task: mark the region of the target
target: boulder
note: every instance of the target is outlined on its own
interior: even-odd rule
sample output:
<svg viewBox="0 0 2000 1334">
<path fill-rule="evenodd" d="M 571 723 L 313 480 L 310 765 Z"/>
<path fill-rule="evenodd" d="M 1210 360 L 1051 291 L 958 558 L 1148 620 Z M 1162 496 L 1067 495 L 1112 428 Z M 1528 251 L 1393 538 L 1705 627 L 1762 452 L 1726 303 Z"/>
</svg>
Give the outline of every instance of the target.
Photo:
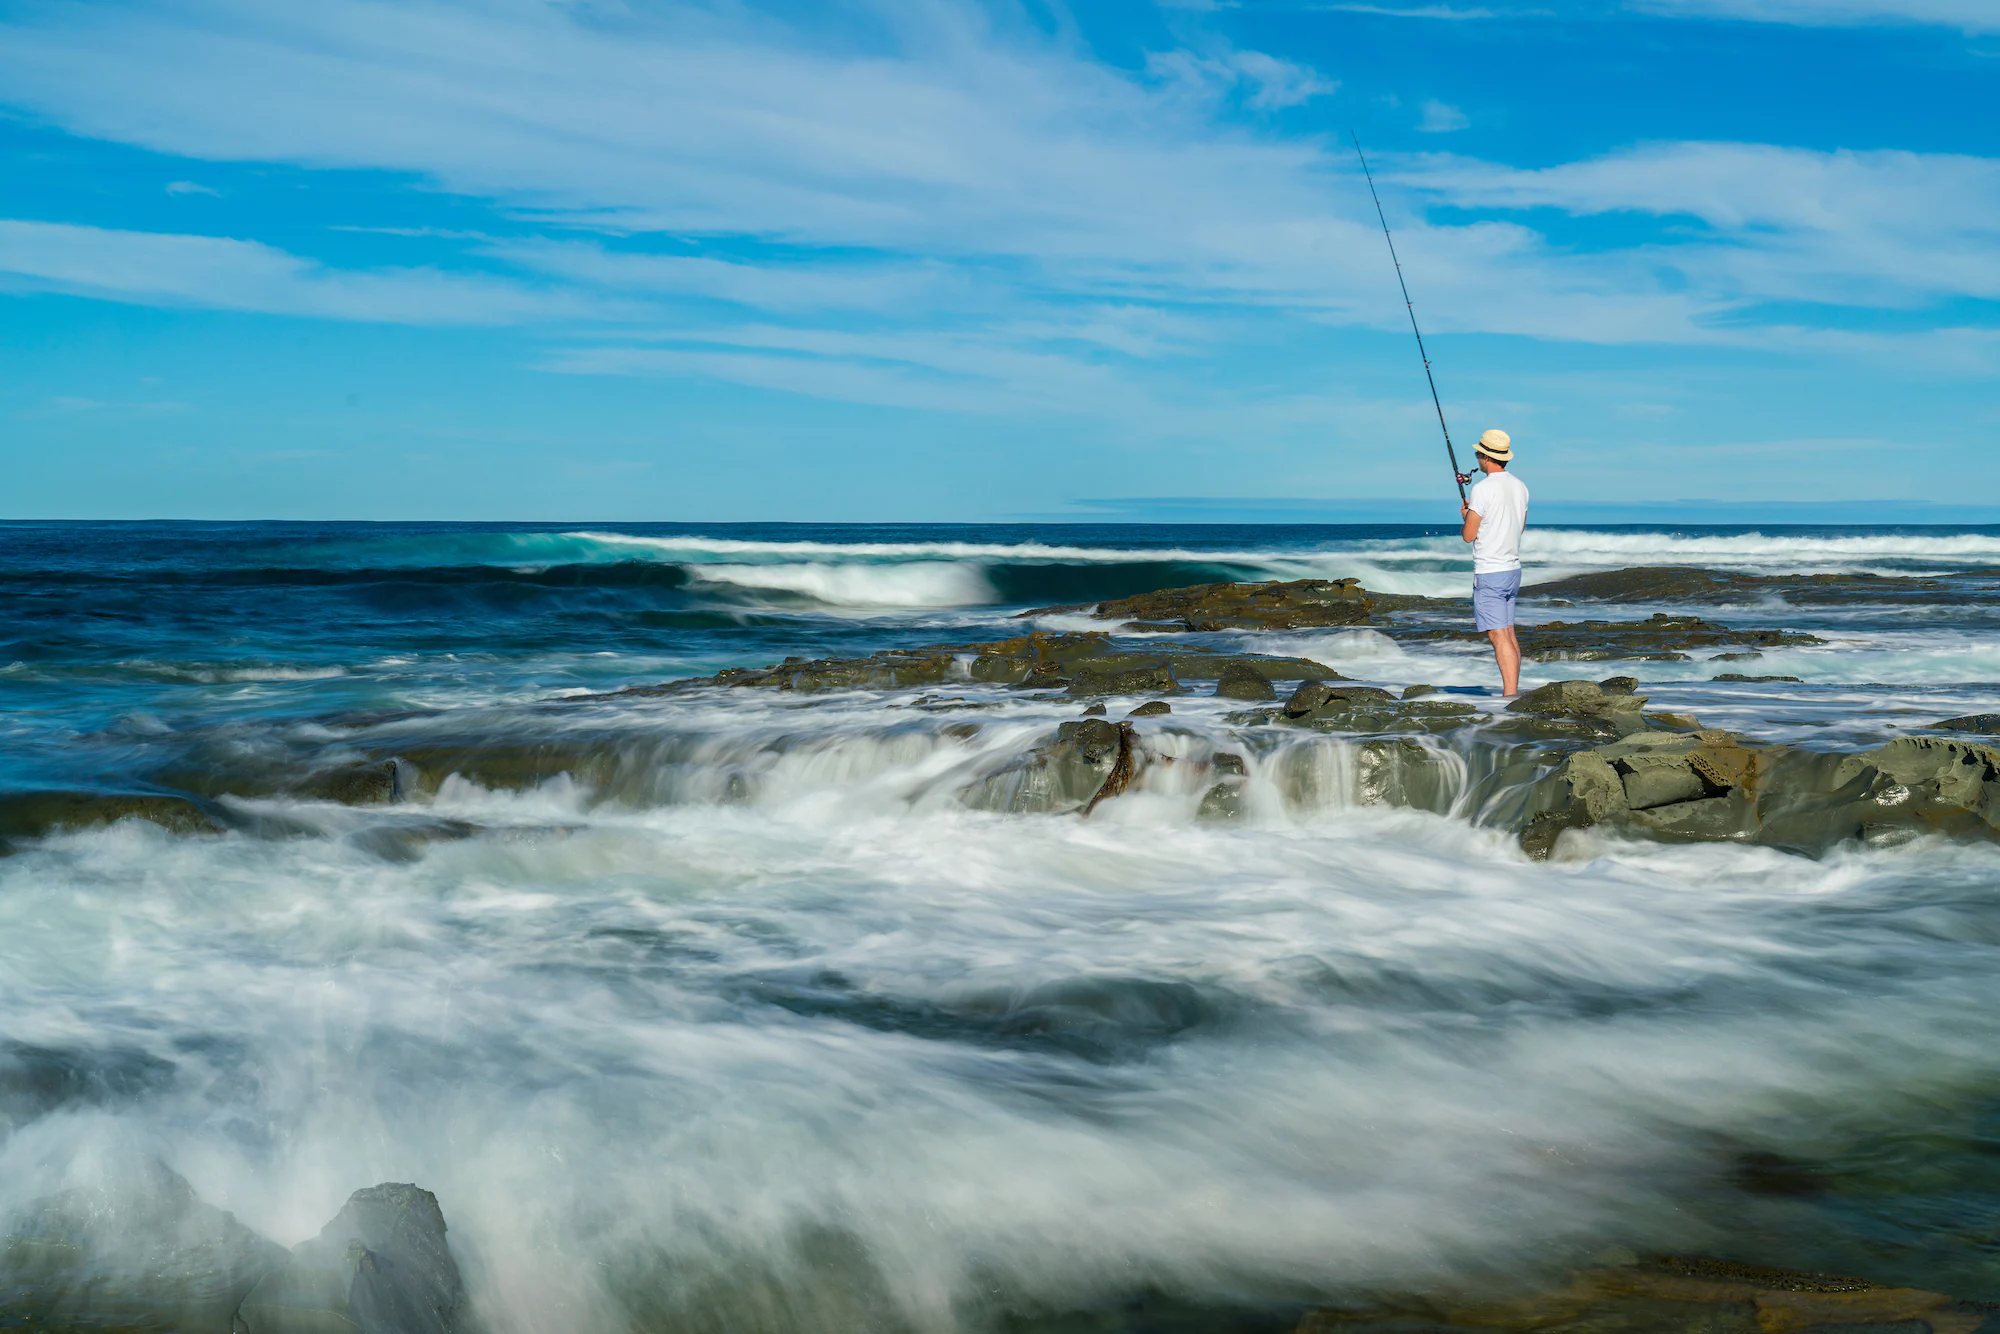
<svg viewBox="0 0 2000 1334">
<path fill-rule="evenodd" d="M 1171 707 L 1167 702 L 1160 700 L 1154 700 L 1140 705 L 1128 713 L 1127 717 L 1149 717 L 1165 715 L 1171 713 Z"/>
<path fill-rule="evenodd" d="M 387 1183 L 357 1191 L 318 1236 L 295 1247 L 286 1263 L 261 1279 L 241 1304 L 236 1317 L 243 1334 L 454 1334 L 466 1301 L 461 1275 L 447 1245 L 445 1220 L 434 1195 L 412 1184 Z"/>
<path fill-rule="evenodd" d="M 1247 664 L 1233 663 L 1223 669 L 1213 693 L 1218 697 L 1249 701 L 1263 701 L 1276 699 L 1276 691 L 1269 677 Z"/>
</svg>

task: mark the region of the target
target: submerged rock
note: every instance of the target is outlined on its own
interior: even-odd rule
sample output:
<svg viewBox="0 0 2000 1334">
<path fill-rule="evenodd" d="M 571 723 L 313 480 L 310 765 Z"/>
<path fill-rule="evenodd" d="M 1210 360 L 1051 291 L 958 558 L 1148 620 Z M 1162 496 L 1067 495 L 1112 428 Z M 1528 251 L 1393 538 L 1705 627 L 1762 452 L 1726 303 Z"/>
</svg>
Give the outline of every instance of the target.
<svg viewBox="0 0 2000 1334">
<path fill-rule="evenodd" d="M 12 840 L 99 827 L 130 819 L 144 820 L 178 834 L 220 833 L 227 827 L 216 807 L 188 796 L 154 792 L 124 793 L 61 791 L 31 791 L 0 795 L 0 849 Z"/>
<path fill-rule="evenodd" d="M 960 801 L 974 809 L 1018 813 L 1044 813 L 1080 810 L 1102 791 L 1129 745 L 1125 728 L 1104 719 L 1090 718 L 1061 723 L 1052 742 L 1035 748 L 961 790 Z"/>
<path fill-rule="evenodd" d="M 1525 659 L 1538 662 L 1619 660 L 1685 661 L 1689 659 L 1688 649 L 1729 645 L 1773 647 L 1813 646 L 1824 642 L 1815 636 L 1795 631 L 1734 628 L 1695 617 L 1659 613 L 1644 621 L 1589 620 L 1577 622 L 1553 621 L 1535 625 L 1517 625 L 1517 636 Z M 1468 628 L 1429 626 L 1390 629 L 1396 637 L 1411 639 L 1483 640 L 1484 635 Z"/>
<path fill-rule="evenodd" d="M 1749 675 L 1738 673 L 1723 673 L 1712 676 L 1711 681 L 1741 683 L 1802 683 L 1802 678 L 1788 675 Z"/>
<path fill-rule="evenodd" d="M 118 1189 L 70 1190 L 32 1202 L 10 1220 L 0 1244 L 0 1328 L 59 1331 L 180 1331 L 184 1334 L 229 1334 L 240 1302 L 265 1275 L 286 1261 L 284 1250 L 239 1223 L 233 1215 L 201 1201 L 187 1181 L 163 1165 L 155 1165 Z"/>
<path fill-rule="evenodd" d="M 356 1192 L 318 1236 L 295 1247 L 287 1262 L 262 1278 L 242 1302 L 237 1318 L 243 1334 L 453 1334 L 466 1299 L 461 1275 L 447 1245 L 445 1221 L 434 1194 L 411 1184 L 385 1183 Z"/>
<path fill-rule="evenodd" d="M 1675 601 L 1721 603 L 1776 596 L 1793 603 L 1838 603 L 1864 601 L 1955 600 L 1969 596 L 1974 590 L 1961 590 L 1941 579 L 1853 573 L 1784 575 L 1755 575 L 1695 567 L 1664 566 L 1597 571 L 1528 586 L 1522 590 L 1523 598 L 1581 600 L 1621 603 Z"/>
</svg>

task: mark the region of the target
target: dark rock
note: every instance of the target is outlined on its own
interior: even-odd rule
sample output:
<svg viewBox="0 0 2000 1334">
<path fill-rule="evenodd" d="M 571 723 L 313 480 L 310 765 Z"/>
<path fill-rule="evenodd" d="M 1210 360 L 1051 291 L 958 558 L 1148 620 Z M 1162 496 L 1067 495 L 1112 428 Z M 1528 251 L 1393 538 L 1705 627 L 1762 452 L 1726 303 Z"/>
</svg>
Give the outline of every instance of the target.
<svg viewBox="0 0 2000 1334">
<path fill-rule="evenodd" d="M 1569 680 L 1551 683 L 1526 692 L 1506 707 L 1510 713 L 1580 721 L 1621 735 L 1645 729 L 1642 712 L 1646 697 L 1630 693 L 1607 693 L 1598 683 L 1582 680 Z"/>
<path fill-rule="evenodd" d="M 1197 819 L 1211 821 L 1232 821 L 1240 819 L 1245 811 L 1241 784 L 1234 782 L 1219 782 L 1211 787 L 1204 795 L 1197 809 Z"/>
<path fill-rule="evenodd" d="M 1068 687 L 1068 692 L 1075 696 L 1162 693 L 1176 692 L 1181 688 L 1171 668 L 1163 663 L 1152 666 L 1118 670 L 1102 671 L 1087 667 L 1078 671 Z"/>
<path fill-rule="evenodd" d="M 1367 624 L 1371 602 L 1355 579 L 1252 583 L 1218 583 L 1163 590 L 1117 600 L 1037 609 L 1019 614 L 1028 617 L 1077 612 L 1101 619 L 1128 622 L 1154 632 L 1170 626 L 1194 633 L 1229 629 L 1284 629 Z"/>
<path fill-rule="evenodd" d="M 1096 702 L 1083 709 L 1083 717 L 1101 717 L 1107 715 L 1107 709 L 1105 704 L 1101 702 Z"/>
<path fill-rule="evenodd" d="M 1214 694 L 1218 697 L 1250 701 L 1275 700 L 1276 692 L 1269 677 L 1247 664 L 1233 663 L 1224 669 L 1217 682 Z"/>
<path fill-rule="evenodd" d="M 226 828 L 218 809 L 189 797 L 163 793 L 118 793 L 59 791 L 32 791 L 0 795 L 0 840 L 30 838 L 109 825 L 125 819 L 141 819 L 182 835 L 217 833 Z"/>
<path fill-rule="evenodd" d="M 190 1334 L 228 1334 L 239 1303 L 265 1275 L 286 1261 L 285 1250 L 246 1228 L 230 1214 L 198 1200 L 189 1183 L 157 1163 L 113 1190 L 72 1190 L 31 1202 L 14 1217 L 0 1247 L 0 1328 L 59 1331 L 186 1331 Z"/>
<path fill-rule="evenodd" d="M 1029 664 L 1017 684 L 1024 689 L 1051 689 L 1062 688 L 1068 684 L 1062 673 L 1061 665 L 1050 660 Z"/>
<path fill-rule="evenodd" d="M 1673 601 L 1708 603 L 1736 602 L 1775 595 L 1794 603 L 1841 603 L 1863 601 L 1932 601 L 1955 594 L 1951 586 L 1941 580 L 1856 573 L 1801 575 L 1753 575 L 1693 567 L 1663 566 L 1591 572 L 1524 588 L 1521 596 L 1536 599 L 1577 599 L 1616 603 Z"/>
<path fill-rule="evenodd" d="M 1762 647 L 1809 646 L 1824 642 L 1814 636 L 1793 631 L 1737 629 L 1691 616 L 1671 616 L 1663 612 L 1643 621 L 1592 620 L 1577 622 L 1554 621 L 1516 627 L 1524 658 L 1536 662 L 1617 660 L 1686 661 L 1686 649 L 1733 644 L 1748 644 Z M 1390 627 L 1388 632 L 1405 639 L 1483 640 L 1485 636 L 1471 629 L 1434 626 Z"/>
<path fill-rule="evenodd" d="M 1802 678 L 1786 675 L 1747 675 L 1739 673 L 1722 673 L 1712 677 L 1711 681 L 1722 682 L 1751 683 L 1802 683 Z"/>
<path fill-rule="evenodd" d="M 310 774 L 300 785 L 298 795 L 350 805 L 383 804 L 400 800 L 405 796 L 397 762 L 393 759 L 346 765 Z"/>
<path fill-rule="evenodd" d="M 1154 700 L 1140 705 L 1128 713 L 1127 717 L 1148 717 L 1164 715 L 1171 713 L 1171 706 L 1164 701 Z"/>
<path fill-rule="evenodd" d="M 1044 813 L 1079 810 L 1099 796 L 1123 756 L 1129 754 L 1128 728 L 1101 718 L 1088 718 L 1060 723 L 1054 741 L 1025 753 L 960 790 L 960 801 L 975 809 L 1016 813 Z"/>
<path fill-rule="evenodd" d="M 1218 752 L 1212 756 L 1210 762 L 1213 772 L 1241 777 L 1248 775 L 1247 766 L 1242 756 L 1229 752 Z"/>
<path fill-rule="evenodd" d="M 1967 732 L 1984 735 L 2000 735 L 2000 714 L 1988 713 L 1962 716 L 1940 721 L 1929 725 L 1933 729 Z"/>
<path fill-rule="evenodd" d="M 360 1334 L 453 1334 L 466 1300 L 461 1276 L 447 1244 L 445 1221 L 434 1195 L 411 1184 L 387 1183 L 358 1191 L 317 1237 L 295 1247 L 287 1265 L 263 1278 L 243 1301 L 237 1317 L 244 1334 L 327 1334 L 350 1329 Z"/>
<path fill-rule="evenodd" d="M 1635 692 L 1639 684 L 1638 678 L 1629 676 L 1613 676 L 1598 683 L 1601 691 L 1607 695 L 1629 695 Z"/>
<path fill-rule="evenodd" d="M 1713 662 L 1728 661 L 1744 661 L 1760 659 L 1765 655 L 1760 651 L 1753 650 L 1740 652 L 1728 652 L 1712 655 L 1708 660 Z"/>
<path fill-rule="evenodd" d="M 1401 698 L 1406 701 L 1437 693 L 1437 687 L 1427 684 L 1413 684 L 1404 689 Z"/>
</svg>

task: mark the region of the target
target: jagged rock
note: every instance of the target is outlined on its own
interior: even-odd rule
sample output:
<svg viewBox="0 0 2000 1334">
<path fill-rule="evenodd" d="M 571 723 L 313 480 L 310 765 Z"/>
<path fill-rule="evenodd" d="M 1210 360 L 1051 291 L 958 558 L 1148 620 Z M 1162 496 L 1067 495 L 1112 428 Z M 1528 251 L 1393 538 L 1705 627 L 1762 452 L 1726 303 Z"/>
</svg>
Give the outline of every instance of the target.
<svg viewBox="0 0 2000 1334">
<path fill-rule="evenodd" d="M 1127 717 L 1148 717 L 1164 715 L 1171 713 L 1171 706 L 1164 701 L 1154 700 L 1140 705 L 1128 713 Z"/>
<path fill-rule="evenodd" d="M 1102 671 L 1087 667 L 1078 671 L 1068 687 L 1068 693 L 1078 696 L 1159 693 L 1177 692 L 1180 687 L 1171 668 L 1163 663 L 1147 667 Z"/>
<path fill-rule="evenodd" d="M 286 1260 L 285 1250 L 246 1228 L 230 1214 L 199 1200 L 189 1183 L 163 1165 L 154 1165 L 116 1189 L 70 1190 L 34 1201 L 11 1219 L 0 1245 L 0 1328 L 59 1331 L 181 1331 L 185 1334 L 228 1334 L 239 1303 L 261 1278 Z"/>
<path fill-rule="evenodd" d="M 295 1247 L 287 1263 L 263 1278 L 243 1301 L 236 1319 L 247 1334 L 453 1334 L 466 1298 L 461 1276 L 447 1244 L 445 1221 L 434 1194 L 410 1184 L 387 1183 L 357 1191 L 318 1236 Z"/>
<path fill-rule="evenodd" d="M 1405 688 L 1400 697 L 1406 701 L 1437 693 L 1437 688 L 1429 684 L 1414 684 Z"/>
<path fill-rule="evenodd" d="M 1601 691 L 1608 695 L 1631 695 L 1637 690 L 1639 683 L 1636 677 L 1620 675 L 1607 678 L 1598 683 Z"/>
<path fill-rule="evenodd" d="M 1126 622 L 1125 630 L 1142 632 L 1173 631 L 1204 632 L 1228 629 L 1283 629 L 1367 624 L 1371 603 L 1355 579 L 1329 581 L 1308 579 L 1288 582 L 1218 583 L 1163 590 L 1110 601 L 1041 608 L 1019 614 L 1024 617 L 1079 613 L 1102 619 Z"/>
<path fill-rule="evenodd" d="M 1747 675 L 1739 673 L 1722 673 L 1712 677 L 1711 681 L 1720 682 L 1749 683 L 1802 683 L 1802 678 L 1788 675 Z"/>
<path fill-rule="evenodd" d="M 1276 691 L 1269 677 L 1247 664 L 1233 663 L 1223 669 L 1214 691 L 1214 696 L 1249 701 L 1261 701 L 1276 699 Z"/>
<path fill-rule="evenodd" d="M 2000 712 L 1962 716 L 1940 721 L 1929 725 L 1932 729 L 1958 731 L 1986 735 L 2000 735 Z"/>
</svg>

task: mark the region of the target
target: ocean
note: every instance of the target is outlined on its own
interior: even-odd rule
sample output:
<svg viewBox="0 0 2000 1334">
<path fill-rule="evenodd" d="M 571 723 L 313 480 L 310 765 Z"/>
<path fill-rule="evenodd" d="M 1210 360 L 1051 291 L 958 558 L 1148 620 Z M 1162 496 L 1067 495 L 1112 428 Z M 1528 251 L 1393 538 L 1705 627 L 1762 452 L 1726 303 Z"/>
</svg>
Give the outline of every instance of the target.
<svg viewBox="0 0 2000 1334">
<path fill-rule="evenodd" d="M 1397 526 L 12 523 L 0 534 L 0 1230 L 58 1191 L 119 1192 L 161 1166 L 282 1245 L 309 1238 L 359 1186 L 414 1181 L 437 1193 L 477 1319 L 489 1330 L 1291 1330 L 1308 1309 L 1393 1304 L 1413 1293 L 1517 1292 L 1610 1257 L 1697 1253 L 2000 1302 L 2000 857 L 2000 844 L 1938 836 L 1803 855 L 1764 845 L 1589 836 L 1543 863 L 1463 799 L 1419 810 L 1367 801 L 1352 739 L 1308 732 L 1273 751 L 1199 685 L 1150 726 L 1168 753 L 1244 749 L 1266 782 L 1238 820 L 1197 819 L 1200 789 L 1163 773 L 1086 818 L 972 809 L 966 785 L 1079 715 L 1079 700 L 990 686 L 611 693 L 741 667 L 1102 627 L 1073 612 L 1024 623 L 1015 613 L 1210 581 L 1352 577 L 1379 593 L 1463 598 L 1471 567 L 1455 531 Z M 1853 751 L 2000 705 L 2000 598 L 1966 572 L 2000 568 L 2000 528 L 1529 529 L 1527 583 L 1631 566 L 1926 577 L 1916 592 L 1811 600 L 1771 587 L 1698 612 L 1718 622 L 1816 635 L 1755 658 L 1528 663 L 1524 684 L 1629 672 L 1655 707 L 1785 746 Z M 1481 645 L 1359 628 L 1211 632 L 1203 642 L 1314 659 L 1359 682 L 1499 707 Z M 388 755 L 425 780 L 368 803 L 307 779 Z M 1524 600 L 1523 622 L 1687 614 L 1684 602 L 1547 606 Z"/>
</svg>

